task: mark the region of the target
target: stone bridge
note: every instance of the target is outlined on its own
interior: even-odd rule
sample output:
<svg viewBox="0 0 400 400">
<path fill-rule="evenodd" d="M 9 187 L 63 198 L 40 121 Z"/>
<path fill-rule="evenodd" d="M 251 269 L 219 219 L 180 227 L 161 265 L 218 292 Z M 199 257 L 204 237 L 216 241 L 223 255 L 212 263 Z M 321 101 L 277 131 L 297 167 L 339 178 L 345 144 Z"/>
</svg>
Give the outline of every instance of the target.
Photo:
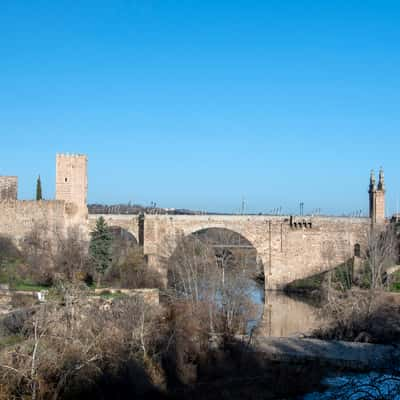
<svg viewBox="0 0 400 400">
<path fill-rule="evenodd" d="M 109 225 L 130 232 L 142 247 L 150 265 L 161 266 L 159 260 L 163 257 L 169 257 L 173 252 L 178 240 L 193 233 L 211 228 L 223 228 L 239 234 L 252 244 L 263 267 L 268 288 L 280 288 L 290 282 L 331 268 L 352 257 L 356 249 L 357 254 L 365 249 L 369 229 L 371 225 L 382 225 L 386 224 L 385 211 L 385 194 L 386 190 L 383 170 L 380 170 L 377 184 L 373 170 L 370 175 L 369 196 L 369 218 L 306 217 L 251 215 L 147 215 L 143 217 L 132 215 L 103 215 Z M 87 202 L 87 156 L 74 154 L 57 154 L 56 159 L 56 200 L 22 201 L 18 200 L 18 179 L 14 176 L 0 176 L 0 235 L 8 236 L 18 244 L 33 229 L 39 226 L 46 233 L 51 241 L 61 233 L 66 233 L 68 228 L 77 226 L 86 234 L 93 229 L 97 215 L 88 215 Z"/>
<path fill-rule="evenodd" d="M 146 215 L 142 218 L 136 215 L 102 215 L 110 226 L 122 228 L 132 234 L 142 246 L 151 266 L 158 266 L 158 260 L 162 257 L 168 257 L 172 254 L 177 242 L 183 236 L 187 236 L 199 231 L 211 228 L 223 228 L 240 234 L 252 244 L 257 252 L 257 256 L 263 265 L 267 289 L 278 289 L 290 282 L 324 271 L 342 263 L 354 256 L 354 249 L 361 246 L 361 252 L 365 247 L 371 222 L 369 218 L 312 217 L 224 215 Z M 89 215 L 89 228 L 93 229 L 96 219 L 101 215 Z"/>
</svg>

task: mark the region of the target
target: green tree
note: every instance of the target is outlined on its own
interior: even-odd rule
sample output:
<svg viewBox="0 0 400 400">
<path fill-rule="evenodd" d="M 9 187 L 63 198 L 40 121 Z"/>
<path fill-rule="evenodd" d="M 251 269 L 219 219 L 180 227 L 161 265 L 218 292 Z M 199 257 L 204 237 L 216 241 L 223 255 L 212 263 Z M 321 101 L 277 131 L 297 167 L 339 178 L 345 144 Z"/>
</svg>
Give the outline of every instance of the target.
<svg viewBox="0 0 400 400">
<path fill-rule="evenodd" d="M 111 264 L 112 258 L 112 236 L 110 231 L 104 218 L 103 217 L 99 217 L 96 222 L 95 229 L 91 233 L 91 239 L 89 247 L 89 252 L 94 266 L 97 274 L 97 283 L 100 287 L 100 282 L 102 277 Z"/>
<path fill-rule="evenodd" d="M 36 200 L 38 201 L 43 199 L 42 196 L 42 188 L 40 175 L 39 175 L 37 180 L 36 189 Z"/>
</svg>

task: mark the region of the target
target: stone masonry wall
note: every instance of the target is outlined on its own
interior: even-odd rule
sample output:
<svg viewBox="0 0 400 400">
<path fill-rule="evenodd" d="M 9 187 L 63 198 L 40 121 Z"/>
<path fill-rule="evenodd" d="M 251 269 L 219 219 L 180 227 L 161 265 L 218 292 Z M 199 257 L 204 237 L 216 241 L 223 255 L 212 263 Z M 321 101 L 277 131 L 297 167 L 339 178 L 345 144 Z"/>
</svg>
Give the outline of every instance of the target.
<svg viewBox="0 0 400 400">
<path fill-rule="evenodd" d="M 50 240 L 55 239 L 56 232 L 65 233 L 68 228 L 78 226 L 85 235 L 88 231 L 87 194 L 87 157 L 83 155 L 72 155 L 58 154 L 56 158 L 56 200 L 48 201 L 17 201 L 17 177 L 0 177 L 0 235 L 6 235 L 14 239 L 18 243 L 33 227 L 38 226 L 45 228 Z"/>
<path fill-rule="evenodd" d="M 361 248 L 365 248 L 368 232 L 370 225 L 370 220 L 365 218 L 313 218 L 305 223 L 298 224 L 296 228 L 289 225 L 290 217 L 246 216 L 149 216 L 145 217 L 144 242 L 144 253 L 162 256 L 171 254 L 180 235 L 187 235 L 206 228 L 225 228 L 239 233 L 248 239 L 253 245 L 263 263 L 268 288 L 274 289 L 282 287 L 293 280 L 300 279 L 331 268 L 343 262 L 354 255 L 354 244 L 360 244 Z"/>
<path fill-rule="evenodd" d="M 79 155 L 57 154 L 56 159 L 56 200 L 64 200 L 68 205 L 68 211 L 71 216 L 74 215 L 77 224 L 82 219 L 86 219 L 88 214 L 87 209 L 87 188 L 88 184 L 87 179 L 87 157 L 84 155 Z"/>
<path fill-rule="evenodd" d="M 17 200 L 18 182 L 18 178 L 15 176 L 0 176 L 0 201 L 9 200 Z"/>
<path fill-rule="evenodd" d="M 139 230 L 138 215 L 112 215 L 106 214 L 100 215 L 94 214 L 90 214 L 89 217 L 88 228 L 91 232 L 95 227 L 97 218 L 98 219 L 101 215 L 105 220 L 109 227 L 119 227 L 126 230 L 134 236 L 137 242 L 139 242 Z"/>
<path fill-rule="evenodd" d="M 35 225 L 39 224 L 48 226 L 51 231 L 62 230 L 66 227 L 66 221 L 69 219 L 65 209 L 65 201 L 0 201 L 0 235 L 11 237 L 18 243 L 26 234 L 30 232 Z"/>
<path fill-rule="evenodd" d="M 294 219 L 290 222 L 290 216 L 228 216 L 224 215 L 200 216 L 184 215 L 180 216 L 160 215 L 146 215 L 144 227 L 144 253 L 152 266 L 158 268 L 157 261 L 164 257 L 169 257 L 173 252 L 179 239 L 198 231 L 209 228 L 225 228 L 241 234 L 252 243 L 263 265 L 268 288 L 274 289 L 281 288 L 288 283 L 332 268 L 350 258 L 354 255 L 354 246 L 358 243 L 361 247 L 361 251 L 365 250 L 370 223 L 370 218 L 349 218 L 321 217 Z M 138 223 L 138 216 L 112 215 L 102 215 L 110 226 L 118 226 L 130 232 L 139 240 Z M 93 229 L 98 215 L 90 215 L 89 220 L 89 229 Z"/>
</svg>

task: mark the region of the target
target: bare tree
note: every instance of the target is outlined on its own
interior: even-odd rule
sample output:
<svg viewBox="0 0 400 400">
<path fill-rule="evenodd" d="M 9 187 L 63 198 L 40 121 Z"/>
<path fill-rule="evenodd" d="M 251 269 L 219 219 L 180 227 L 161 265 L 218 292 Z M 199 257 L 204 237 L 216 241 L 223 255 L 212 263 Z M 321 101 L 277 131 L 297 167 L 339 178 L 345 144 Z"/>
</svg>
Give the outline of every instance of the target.
<svg viewBox="0 0 400 400">
<path fill-rule="evenodd" d="M 396 264 L 398 260 L 398 240 L 394 226 L 390 225 L 383 230 L 376 227 L 372 227 L 369 233 L 367 247 L 365 252 L 366 266 L 366 275 L 369 286 L 373 289 L 382 289 L 384 286 L 386 273 L 389 268 Z"/>
<path fill-rule="evenodd" d="M 50 230 L 47 224 L 43 223 L 36 223 L 28 234 L 26 234 L 21 243 L 22 254 L 29 267 L 28 271 L 25 271 L 30 274 L 31 279 L 41 284 L 49 284 L 52 282 L 53 260 L 53 251 L 51 239 L 52 237 Z"/>
<path fill-rule="evenodd" d="M 336 247 L 334 242 L 330 241 L 322 242 L 321 254 L 325 264 L 325 268 L 327 268 L 326 292 L 326 296 L 328 303 L 331 299 L 332 285 L 332 271 L 334 260 L 336 256 Z"/>
<path fill-rule="evenodd" d="M 78 226 L 68 228 L 66 234 L 57 231 L 55 235 L 56 243 L 56 247 L 52 255 L 53 260 L 54 272 L 58 274 L 58 278 L 72 282 L 82 280 L 90 273 L 90 261 L 88 255 L 88 244 Z"/>
<path fill-rule="evenodd" d="M 252 319 L 254 312 L 250 298 L 251 287 L 250 283 L 251 277 L 248 272 L 248 268 L 242 263 L 243 259 L 235 264 L 230 253 L 226 252 L 227 257 L 220 256 L 221 248 L 216 249 L 208 243 L 196 237 L 180 237 L 177 242 L 178 244 L 172 256 L 167 262 L 167 266 L 169 274 L 169 293 L 173 299 L 185 300 L 191 304 L 193 309 L 206 308 L 209 313 L 202 315 L 207 317 L 207 326 L 211 335 L 220 334 L 233 334 L 246 329 L 246 321 Z"/>
</svg>

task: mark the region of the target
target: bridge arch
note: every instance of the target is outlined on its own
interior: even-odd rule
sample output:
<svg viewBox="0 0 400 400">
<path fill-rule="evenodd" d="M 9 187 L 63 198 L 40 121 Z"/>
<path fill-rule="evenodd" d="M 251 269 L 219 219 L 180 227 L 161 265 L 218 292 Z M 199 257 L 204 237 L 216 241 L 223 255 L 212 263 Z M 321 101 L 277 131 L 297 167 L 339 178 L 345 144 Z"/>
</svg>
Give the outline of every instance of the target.
<svg viewBox="0 0 400 400">
<path fill-rule="evenodd" d="M 190 235 L 197 238 L 214 249 L 218 264 L 226 264 L 228 265 L 237 262 L 242 266 L 246 266 L 253 271 L 251 271 L 254 279 L 262 279 L 264 274 L 264 270 L 262 261 L 258 254 L 257 250 L 253 243 L 240 233 L 236 231 L 223 227 L 208 227 L 192 232 Z"/>
<path fill-rule="evenodd" d="M 119 240 L 130 243 L 133 245 L 137 245 L 138 241 L 134 234 L 132 233 L 128 230 L 120 226 L 116 225 L 113 225 L 108 227 L 114 239 Z"/>
<path fill-rule="evenodd" d="M 108 228 L 113 238 L 112 245 L 112 254 L 113 262 L 121 262 L 125 260 L 128 255 L 130 249 L 138 246 L 138 241 L 134 234 L 128 230 L 120 226 L 116 225 L 112 225 L 108 227 Z"/>
<path fill-rule="evenodd" d="M 264 266 L 253 243 L 240 233 L 224 227 L 210 227 L 194 230 L 187 235 L 181 234 L 175 237 L 174 247 L 165 259 L 166 284 L 178 291 L 179 295 L 185 298 L 208 296 L 212 293 L 217 296 L 231 296 L 244 304 L 251 305 L 251 312 L 247 321 L 248 328 L 255 327 L 261 322 L 264 310 L 265 290 Z M 225 304 L 230 304 L 230 300 Z"/>
<path fill-rule="evenodd" d="M 98 218 L 102 217 L 106 222 L 114 238 L 126 240 L 130 241 L 134 244 L 139 244 L 139 239 L 138 220 L 137 216 L 124 215 L 102 214 L 90 214 L 89 217 L 89 231 L 94 231 Z"/>
<path fill-rule="evenodd" d="M 228 232 L 237 237 L 240 237 L 241 243 L 245 243 L 253 248 L 256 255 L 257 263 L 260 270 L 260 276 L 267 269 L 268 259 L 268 244 L 266 244 L 266 238 L 268 234 L 268 223 L 267 218 L 242 216 L 211 216 L 207 215 L 183 216 L 168 216 L 164 215 L 152 216 L 146 215 L 144 233 L 144 252 L 149 265 L 162 273 L 166 277 L 166 262 L 173 254 L 179 242 L 183 238 L 198 235 L 205 231 L 209 232 L 216 230 Z M 268 275 L 264 273 L 265 278 Z"/>
<path fill-rule="evenodd" d="M 168 264 L 173 261 L 173 257 L 182 241 L 187 241 L 191 239 L 196 239 L 200 242 L 214 251 L 215 261 L 221 268 L 230 268 L 234 267 L 241 268 L 242 272 L 246 269 L 246 274 L 255 282 L 262 283 L 263 291 L 265 290 L 264 262 L 255 245 L 245 236 L 239 232 L 225 227 L 211 225 L 207 226 L 202 225 L 201 227 L 193 227 L 185 232 L 180 231 L 175 233 L 173 238 L 170 242 L 169 249 L 162 257 L 168 270 Z"/>
</svg>

